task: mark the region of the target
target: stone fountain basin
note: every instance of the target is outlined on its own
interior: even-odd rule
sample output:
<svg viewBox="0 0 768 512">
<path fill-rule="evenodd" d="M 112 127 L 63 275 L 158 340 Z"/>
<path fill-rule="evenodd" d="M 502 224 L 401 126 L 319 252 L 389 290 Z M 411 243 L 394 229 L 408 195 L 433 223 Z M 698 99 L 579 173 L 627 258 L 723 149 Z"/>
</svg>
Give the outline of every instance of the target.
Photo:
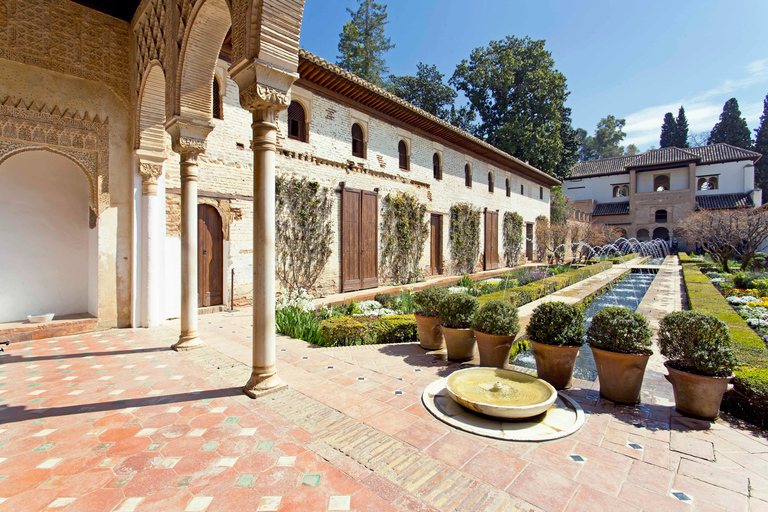
<svg viewBox="0 0 768 512">
<path fill-rule="evenodd" d="M 460 405 L 472 411 L 493 417 L 509 419 L 521 419 L 536 416 L 545 412 L 551 407 L 557 398 L 557 392 L 549 383 L 527 374 L 511 370 L 481 367 L 464 369 L 455 372 L 446 379 L 446 388 L 450 396 Z"/>
</svg>

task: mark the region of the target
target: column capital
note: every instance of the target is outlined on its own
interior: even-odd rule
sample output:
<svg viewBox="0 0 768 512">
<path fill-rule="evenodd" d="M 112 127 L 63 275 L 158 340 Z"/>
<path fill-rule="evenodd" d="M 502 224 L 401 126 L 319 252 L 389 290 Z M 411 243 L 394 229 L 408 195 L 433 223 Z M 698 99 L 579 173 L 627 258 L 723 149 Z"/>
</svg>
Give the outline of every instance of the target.
<svg viewBox="0 0 768 512">
<path fill-rule="evenodd" d="M 144 195 L 157 195 L 157 187 L 158 179 L 163 173 L 163 164 L 144 162 L 140 162 L 139 167 L 139 173 L 142 179 L 142 191 Z"/>
<path fill-rule="evenodd" d="M 206 138 L 214 126 L 194 120 L 176 116 L 168 121 L 165 125 L 166 131 L 171 135 L 173 151 L 180 154 L 187 153 L 200 154 L 206 152 Z"/>
<path fill-rule="evenodd" d="M 237 83 L 240 90 L 240 102 L 242 107 L 252 112 L 263 111 L 275 113 L 288 108 L 291 99 L 290 89 L 294 81 L 298 78 L 298 74 L 278 67 L 273 64 L 257 59 L 239 64 L 230 70 L 231 76 Z"/>
</svg>

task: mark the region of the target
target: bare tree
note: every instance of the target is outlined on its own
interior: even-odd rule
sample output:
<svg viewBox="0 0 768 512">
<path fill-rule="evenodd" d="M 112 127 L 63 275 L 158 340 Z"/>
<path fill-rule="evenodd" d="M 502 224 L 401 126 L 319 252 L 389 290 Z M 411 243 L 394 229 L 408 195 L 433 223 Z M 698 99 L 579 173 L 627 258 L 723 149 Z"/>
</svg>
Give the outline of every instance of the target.
<svg viewBox="0 0 768 512">
<path fill-rule="evenodd" d="M 690 133 L 688 137 L 688 141 L 689 147 L 696 147 L 703 146 L 707 145 L 707 141 L 710 135 L 710 131 L 704 131 L 697 133 Z"/>
<path fill-rule="evenodd" d="M 731 272 L 728 262 L 733 257 L 742 257 L 741 271 L 747 269 L 758 247 L 768 240 L 768 210 L 761 208 L 753 209 L 723 210 L 706 210 L 697 212 L 677 223 L 677 227 L 689 242 L 700 242 L 705 252 L 721 265 L 724 271 Z"/>
</svg>

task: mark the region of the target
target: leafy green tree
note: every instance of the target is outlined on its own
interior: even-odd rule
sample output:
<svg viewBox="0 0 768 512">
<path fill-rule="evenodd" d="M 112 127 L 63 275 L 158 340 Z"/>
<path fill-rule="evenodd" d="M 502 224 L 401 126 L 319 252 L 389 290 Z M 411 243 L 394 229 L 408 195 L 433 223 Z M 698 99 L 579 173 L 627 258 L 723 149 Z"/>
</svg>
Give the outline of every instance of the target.
<svg viewBox="0 0 768 512">
<path fill-rule="evenodd" d="M 432 114 L 450 122 L 451 109 L 458 94 L 454 89 L 443 82 L 444 75 L 438 71 L 435 65 L 427 65 L 423 63 L 418 63 L 416 76 L 400 76 L 390 75 L 389 82 L 385 87 L 393 94 Z"/>
<path fill-rule="evenodd" d="M 664 117 L 664 120 L 661 128 L 660 143 L 660 148 L 670 147 L 674 145 L 677 127 L 675 119 L 671 112 L 667 112 Z"/>
<path fill-rule="evenodd" d="M 558 179 L 562 180 L 570 175 L 572 168 L 579 160 L 579 140 L 577 132 L 572 126 L 571 117 L 571 109 L 567 107 L 562 107 L 561 116 L 560 137 L 563 144 L 563 148 L 560 160 L 556 166 L 553 175 Z"/>
<path fill-rule="evenodd" d="M 357 11 L 347 10 L 350 14 L 352 19 L 346 22 L 341 33 L 338 48 L 340 54 L 337 58 L 337 65 L 376 85 L 383 85 L 382 76 L 389 71 L 383 54 L 395 47 L 384 33 L 387 22 L 386 5 L 382 5 L 369 0 L 358 0 L 360 5 Z"/>
<path fill-rule="evenodd" d="M 756 187 L 761 188 L 764 192 L 764 198 L 768 199 L 768 94 L 764 101 L 764 110 L 760 120 L 759 128 L 755 130 L 756 141 L 754 149 L 763 155 L 755 165 L 755 183 Z"/>
<path fill-rule="evenodd" d="M 683 106 L 681 106 L 676 120 L 676 127 L 673 140 L 673 146 L 680 148 L 688 148 L 688 123 Z"/>
<path fill-rule="evenodd" d="M 579 154 L 582 161 L 615 157 L 624 155 L 624 147 L 620 144 L 626 135 L 622 130 L 626 123 L 626 119 L 617 119 L 614 115 L 609 115 L 599 121 L 593 136 L 589 136 L 585 130 L 581 129 L 577 130 L 577 140 L 581 141 L 581 146 Z"/>
<path fill-rule="evenodd" d="M 750 131 L 745 118 L 741 117 L 741 113 L 736 98 L 731 98 L 725 104 L 718 123 L 716 123 L 711 132 L 707 144 L 725 143 L 745 149 L 751 149 L 753 145 Z"/>
<path fill-rule="evenodd" d="M 488 46 L 473 49 L 469 60 L 462 60 L 449 82 L 467 96 L 470 111 L 477 113 L 479 118 L 475 134 L 495 146 L 552 175 L 563 157 L 563 142 L 561 136 L 564 103 L 568 95 L 565 76 L 555 69 L 551 53 L 545 49 L 545 41 L 509 36 L 503 40 L 490 42 Z"/>
<path fill-rule="evenodd" d="M 635 144 L 631 144 L 626 147 L 624 154 L 626 156 L 631 156 L 639 154 L 639 150 Z"/>
<path fill-rule="evenodd" d="M 478 136 L 477 131 L 477 127 L 475 123 L 476 113 L 466 106 L 463 106 L 458 109 L 455 108 L 455 106 L 451 106 L 451 110 L 448 117 L 447 121 L 453 125 L 471 134 Z"/>
</svg>

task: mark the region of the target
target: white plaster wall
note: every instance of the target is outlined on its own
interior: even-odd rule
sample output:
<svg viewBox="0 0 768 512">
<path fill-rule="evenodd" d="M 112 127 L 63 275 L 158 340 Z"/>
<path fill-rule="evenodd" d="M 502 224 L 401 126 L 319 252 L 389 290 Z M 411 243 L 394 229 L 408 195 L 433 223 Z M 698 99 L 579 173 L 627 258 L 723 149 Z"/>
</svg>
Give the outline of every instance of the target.
<svg viewBox="0 0 768 512">
<path fill-rule="evenodd" d="M 613 185 L 629 185 L 629 173 L 623 173 L 614 175 L 585 178 L 578 180 L 567 180 L 563 186 L 563 192 L 574 200 L 582 200 L 595 199 L 598 203 L 619 202 L 624 202 L 629 200 L 628 196 L 613 198 Z"/>
<path fill-rule="evenodd" d="M 697 179 L 701 176 L 718 176 L 718 189 L 705 191 L 696 190 L 696 195 L 714 195 L 730 193 L 746 193 L 751 192 L 754 188 L 754 168 L 751 161 L 739 161 L 696 166 L 696 173 Z"/>
<path fill-rule="evenodd" d="M 89 243 L 94 240 L 88 226 L 88 181 L 81 169 L 65 157 L 46 151 L 35 151 L 13 156 L 0 166 L 0 238 L 0 281 L 2 288 L 0 295 L 0 322 L 24 319 L 27 315 L 49 313 L 60 315 L 89 312 L 89 290 L 93 293 L 94 287 L 89 285 L 92 265 L 89 259 Z M 94 306 L 95 298 L 91 298 L 90 305 Z"/>
<path fill-rule="evenodd" d="M 654 176 L 662 174 L 669 174 L 670 180 L 670 190 L 683 190 L 688 188 L 688 167 L 676 168 L 651 171 L 643 171 L 637 173 L 637 193 L 654 192 L 653 186 Z"/>
</svg>

